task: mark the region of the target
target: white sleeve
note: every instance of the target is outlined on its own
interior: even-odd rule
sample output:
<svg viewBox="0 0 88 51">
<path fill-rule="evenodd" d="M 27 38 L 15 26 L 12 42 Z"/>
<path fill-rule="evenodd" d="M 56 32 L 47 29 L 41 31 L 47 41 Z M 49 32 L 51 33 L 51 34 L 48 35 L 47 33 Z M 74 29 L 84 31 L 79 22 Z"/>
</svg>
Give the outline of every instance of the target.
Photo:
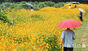
<svg viewBox="0 0 88 51">
<path fill-rule="evenodd" d="M 61 38 L 65 39 L 64 38 L 64 30 L 61 35 Z"/>
</svg>

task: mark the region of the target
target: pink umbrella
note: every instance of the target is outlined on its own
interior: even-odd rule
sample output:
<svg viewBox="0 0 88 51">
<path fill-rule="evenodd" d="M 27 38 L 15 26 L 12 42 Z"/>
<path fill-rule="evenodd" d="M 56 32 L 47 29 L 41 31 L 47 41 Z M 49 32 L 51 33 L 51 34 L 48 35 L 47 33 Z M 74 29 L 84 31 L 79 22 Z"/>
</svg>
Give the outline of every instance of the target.
<svg viewBox="0 0 88 51">
<path fill-rule="evenodd" d="M 80 27 L 82 24 L 79 22 L 75 20 L 68 20 L 61 22 L 58 26 L 58 28 L 71 28 Z"/>
</svg>

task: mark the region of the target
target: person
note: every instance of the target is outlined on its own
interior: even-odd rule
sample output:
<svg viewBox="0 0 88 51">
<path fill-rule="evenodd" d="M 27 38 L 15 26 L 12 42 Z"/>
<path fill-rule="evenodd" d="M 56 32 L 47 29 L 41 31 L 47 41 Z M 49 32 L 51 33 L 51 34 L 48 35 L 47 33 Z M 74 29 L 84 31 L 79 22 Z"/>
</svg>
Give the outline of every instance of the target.
<svg viewBox="0 0 88 51">
<path fill-rule="evenodd" d="M 33 11 L 33 7 L 32 6 L 30 11 Z"/>
<path fill-rule="evenodd" d="M 69 5 L 69 8 L 71 8 L 71 5 Z"/>
<path fill-rule="evenodd" d="M 14 23 L 14 21 L 11 21 L 10 24 L 13 25 Z"/>
<path fill-rule="evenodd" d="M 76 3 L 74 8 L 78 8 L 77 7 Z"/>
<path fill-rule="evenodd" d="M 82 22 L 83 20 L 83 14 L 80 10 L 80 16 L 79 17 Z"/>
<path fill-rule="evenodd" d="M 83 13 L 85 13 L 85 12 L 82 8 L 78 8 L 80 12 L 80 16 L 79 17 L 82 22 L 83 20 Z"/>
<path fill-rule="evenodd" d="M 69 28 L 68 28 L 62 32 L 61 39 L 61 47 L 62 49 L 62 45 L 63 43 L 64 51 L 73 51 L 73 40 L 75 40 L 75 33 Z"/>
<path fill-rule="evenodd" d="M 29 10 L 32 11 L 33 11 L 34 6 L 32 4 L 28 3 L 25 4 L 32 9 Z"/>
</svg>

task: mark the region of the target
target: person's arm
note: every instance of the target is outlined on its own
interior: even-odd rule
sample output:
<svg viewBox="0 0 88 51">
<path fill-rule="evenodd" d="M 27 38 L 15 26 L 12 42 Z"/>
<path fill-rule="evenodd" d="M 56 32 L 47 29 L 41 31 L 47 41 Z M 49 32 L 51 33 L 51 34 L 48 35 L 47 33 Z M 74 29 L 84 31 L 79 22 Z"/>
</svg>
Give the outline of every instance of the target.
<svg viewBox="0 0 88 51">
<path fill-rule="evenodd" d="M 62 50 L 62 47 L 64 39 L 62 38 L 61 37 L 61 42 L 60 47 Z"/>
<path fill-rule="evenodd" d="M 73 31 L 73 40 L 75 40 L 75 33 Z"/>
<path fill-rule="evenodd" d="M 64 40 L 64 32 L 63 30 L 61 37 L 61 47 L 62 49 L 62 45 Z"/>
<path fill-rule="evenodd" d="M 62 37 L 61 40 L 61 46 L 63 43 L 64 39 Z"/>
</svg>

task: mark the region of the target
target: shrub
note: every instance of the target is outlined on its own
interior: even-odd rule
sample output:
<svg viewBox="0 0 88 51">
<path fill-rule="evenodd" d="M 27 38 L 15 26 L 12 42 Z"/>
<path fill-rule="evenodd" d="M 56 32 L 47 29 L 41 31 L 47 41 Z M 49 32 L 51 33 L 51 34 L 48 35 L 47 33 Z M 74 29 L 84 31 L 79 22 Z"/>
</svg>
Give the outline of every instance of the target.
<svg viewBox="0 0 88 51">
<path fill-rule="evenodd" d="M 65 3 L 63 2 L 58 3 L 54 4 L 54 8 L 55 6 L 56 8 L 64 6 Z"/>
<path fill-rule="evenodd" d="M 0 12 L 0 20 L 2 20 L 4 22 L 8 22 L 9 24 L 9 21 L 7 17 L 4 12 Z"/>
<path fill-rule="evenodd" d="M 45 1 L 45 4 L 48 6 L 54 6 L 55 3 L 51 1 Z"/>
<path fill-rule="evenodd" d="M 57 39 L 59 39 L 55 36 L 51 37 L 48 37 L 47 41 L 46 39 L 45 42 L 49 44 L 49 46 L 48 50 L 51 51 L 55 51 L 59 50 L 60 46 L 57 44 L 59 43 Z"/>
</svg>

